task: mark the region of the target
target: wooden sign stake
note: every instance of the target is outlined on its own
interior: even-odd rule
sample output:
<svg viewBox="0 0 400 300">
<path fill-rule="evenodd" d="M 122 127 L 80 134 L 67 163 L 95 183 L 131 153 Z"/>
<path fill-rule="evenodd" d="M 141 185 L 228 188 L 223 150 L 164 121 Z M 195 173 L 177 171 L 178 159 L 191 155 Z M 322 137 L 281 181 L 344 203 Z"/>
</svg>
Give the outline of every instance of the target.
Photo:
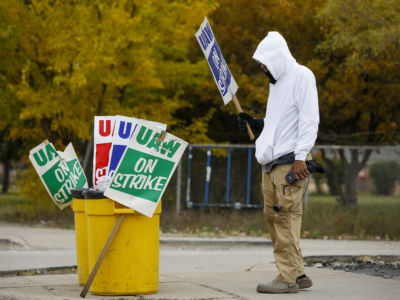
<svg viewBox="0 0 400 300">
<path fill-rule="evenodd" d="M 103 248 L 101 253 L 98 258 L 94 267 L 90 274 L 88 279 L 80 295 L 80 297 L 85 298 L 86 295 L 90 287 L 105 256 L 115 236 L 118 231 L 121 224 L 125 216 L 126 215 L 120 214 L 113 228 L 111 233 L 108 238 Z"/>
<path fill-rule="evenodd" d="M 234 104 L 236 108 L 239 113 L 243 112 L 243 111 L 239 102 L 235 94 L 234 96 L 233 94 L 232 99 Z M 253 133 L 247 121 L 246 127 L 247 125 L 247 130 L 251 141 L 253 141 L 255 138 Z"/>
</svg>

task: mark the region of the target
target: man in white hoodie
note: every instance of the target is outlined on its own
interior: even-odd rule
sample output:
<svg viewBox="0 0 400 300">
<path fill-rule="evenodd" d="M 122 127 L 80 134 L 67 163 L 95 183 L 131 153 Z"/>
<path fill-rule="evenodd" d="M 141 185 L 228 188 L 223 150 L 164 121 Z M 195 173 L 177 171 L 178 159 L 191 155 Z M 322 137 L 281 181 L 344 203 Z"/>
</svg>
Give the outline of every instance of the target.
<svg viewBox="0 0 400 300">
<path fill-rule="evenodd" d="M 269 32 L 267 36 L 261 41 L 252 57 L 260 64 L 262 70 L 270 80 L 269 93 L 265 119 L 256 119 L 244 113 L 239 114 L 238 118 L 240 130 L 244 132 L 247 121 L 252 129 L 261 133 L 256 141 L 256 159 L 263 166 L 262 185 L 264 200 L 264 212 L 274 249 L 274 257 L 279 273 L 274 280 L 268 283 L 262 283 L 257 286 L 257 291 L 261 293 L 296 293 L 300 289 L 307 288 L 312 285 L 312 281 L 304 273 L 304 266 L 301 251 L 299 246 L 302 212 L 302 196 L 304 192 L 306 178 L 309 174 L 305 161 L 311 159 L 310 152 L 315 142 L 317 135 L 319 120 L 318 98 L 315 78 L 311 70 L 297 63 L 291 54 L 284 38 L 277 32 Z M 285 177 L 292 169 L 297 179 L 294 183 L 289 184 Z"/>
</svg>

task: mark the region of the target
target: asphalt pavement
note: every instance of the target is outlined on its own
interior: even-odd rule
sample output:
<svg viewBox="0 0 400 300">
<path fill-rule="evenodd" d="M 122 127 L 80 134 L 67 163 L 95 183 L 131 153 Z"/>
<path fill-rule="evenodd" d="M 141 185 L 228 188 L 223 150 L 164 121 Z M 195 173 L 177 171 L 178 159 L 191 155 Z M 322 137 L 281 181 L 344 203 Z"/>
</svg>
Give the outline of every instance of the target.
<svg viewBox="0 0 400 300">
<path fill-rule="evenodd" d="M 284 294 L 276 295 L 258 294 L 255 289 L 258 283 L 269 281 L 276 275 L 271 242 L 263 237 L 197 237 L 172 234 L 160 234 L 159 290 L 156 294 L 131 296 L 99 296 L 88 293 L 86 299 L 262 299 L 391 299 L 400 299 L 400 277 L 385 278 L 318 267 L 306 267 L 306 273 L 314 282 L 313 287 L 295 294 Z M 73 230 L 37 227 L 8 223 L 0 223 L 0 299 L 79 299 L 82 286 L 78 285 L 76 273 L 63 274 L 63 270 L 76 266 L 75 235 Z M 363 241 L 302 239 L 301 244 L 303 256 L 333 256 L 350 255 L 355 256 L 366 255 L 370 256 L 385 255 L 400 256 L 400 241 Z M 31 274 L 50 269 L 59 269 L 61 274 L 16 276 L 15 274 Z"/>
</svg>

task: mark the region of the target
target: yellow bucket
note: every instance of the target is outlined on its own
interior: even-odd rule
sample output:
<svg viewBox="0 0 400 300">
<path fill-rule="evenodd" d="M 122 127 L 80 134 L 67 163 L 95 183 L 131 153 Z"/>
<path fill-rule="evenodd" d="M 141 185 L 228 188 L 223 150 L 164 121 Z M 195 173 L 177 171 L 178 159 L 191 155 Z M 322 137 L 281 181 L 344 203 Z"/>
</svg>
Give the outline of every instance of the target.
<svg viewBox="0 0 400 300">
<path fill-rule="evenodd" d="M 161 201 L 152 218 L 149 218 L 105 197 L 100 190 L 90 190 L 85 192 L 85 211 L 87 219 L 88 233 L 88 244 L 89 270 L 92 270 L 115 224 L 119 214 L 126 214 L 122 223 L 104 258 L 89 290 L 94 294 L 103 295 L 131 295 L 156 293 L 158 289 L 159 265 L 159 218 L 161 211 Z"/>
<path fill-rule="evenodd" d="M 89 189 L 86 188 L 79 189 L 71 189 L 72 198 L 72 202 L 71 206 L 74 213 L 76 244 L 77 267 L 78 271 L 78 281 L 80 285 L 84 285 L 88 279 L 89 273 L 88 254 L 87 231 L 87 225 L 85 212 L 84 197 L 83 192 Z"/>
</svg>

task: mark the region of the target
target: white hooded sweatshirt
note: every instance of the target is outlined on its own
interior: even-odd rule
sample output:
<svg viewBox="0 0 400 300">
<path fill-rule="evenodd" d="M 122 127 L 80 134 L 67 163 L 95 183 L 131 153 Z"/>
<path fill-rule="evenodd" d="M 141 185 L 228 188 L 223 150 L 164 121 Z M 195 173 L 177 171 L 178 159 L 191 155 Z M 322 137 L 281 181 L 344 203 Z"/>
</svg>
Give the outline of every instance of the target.
<svg viewBox="0 0 400 300">
<path fill-rule="evenodd" d="M 256 61 L 266 66 L 277 82 L 269 85 L 269 94 L 263 130 L 256 141 L 256 150 L 255 155 L 258 162 L 263 165 L 283 155 L 291 152 L 295 152 L 295 159 L 304 161 L 314 144 L 317 136 L 319 120 L 318 98 L 315 78 L 311 70 L 297 63 L 291 54 L 284 38 L 277 32 L 269 32 L 267 36 L 260 42 L 253 56 Z"/>
</svg>

